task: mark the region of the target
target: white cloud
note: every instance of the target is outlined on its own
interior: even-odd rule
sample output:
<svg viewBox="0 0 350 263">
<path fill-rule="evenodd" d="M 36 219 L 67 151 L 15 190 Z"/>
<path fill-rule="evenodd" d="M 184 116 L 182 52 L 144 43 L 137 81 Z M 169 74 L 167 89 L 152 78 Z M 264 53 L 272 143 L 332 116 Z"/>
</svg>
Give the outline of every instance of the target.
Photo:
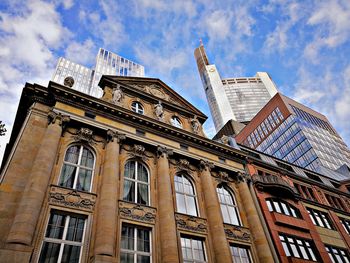
<svg viewBox="0 0 350 263">
<path fill-rule="evenodd" d="M 84 65 L 91 63 L 94 59 L 96 54 L 96 47 L 94 43 L 91 39 L 88 39 L 81 43 L 74 41 L 68 44 L 68 45 L 65 51 L 65 57 L 74 62 L 77 63 Z"/>
<path fill-rule="evenodd" d="M 54 4 L 41 1 L 28 1 L 25 5 L 17 6 L 17 13 L 4 12 L 0 12 L 0 44 L 1 48 L 0 55 L 0 119 L 6 124 L 8 131 L 6 136 L 9 136 L 12 123 L 14 119 L 17 106 L 20 95 L 26 81 L 30 82 L 34 81 L 39 83 L 46 84 L 52 75 L 56 61 L 53 51 L 63 46 L 69 39 L 72 35 L 61 23 L 60 16 L 57 12 Z M 1 137 L 1 149 L 4 150 L 6 137 Z M 2 153 L 0 153 L 0 160 L 2 157 Z"/>
<path fill-rule="evenodd" d="M 305 57 L 313 63 L 319 63 L 321 59 L 319 59 L 322 49 L 327 48 L 334 48 L 346 42 L 350 36 L 350 2 L 346 0 L 328 0 L 326 1 L 315 1 L 315 5 L 311 14 L 307 22 L 309 25 L 315 28 L 315 34 L 313 40 L 305 48 L 304 53 Z"/>
</svg>

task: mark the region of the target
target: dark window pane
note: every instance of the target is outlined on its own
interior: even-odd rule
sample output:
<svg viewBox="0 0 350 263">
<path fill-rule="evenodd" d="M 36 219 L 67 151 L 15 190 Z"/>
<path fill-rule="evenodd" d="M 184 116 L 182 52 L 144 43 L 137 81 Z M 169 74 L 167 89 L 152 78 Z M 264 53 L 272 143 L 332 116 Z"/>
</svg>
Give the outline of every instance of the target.
<svg viewBox="0 0 350 263">
<path fill-rule="evenodd" d="M 67 150 L 64 161 L 74 164 L 77 164 L 78 162 L 78 160 L 80 148 L 79 146 L 72 146 Z"/>
<path fill-rule="evenodd" d="M 122 252 L 121 251 L 121 255 L 120 262 L 123 263 L 134 263 L 134 255 Z"/>
<path fill-rule="evenodd" d="M 66 240 L 76 241 L 77 242 L 81 242 L 82 240 L 83 233 L 85 220 L 81 218 L 71 217 L 69 222 L 68 229 L 67 233 Z"/>
<path fill-rule="evenodd" d="M 63 256 L 62 254 L 62 259 L 61 263 L 77 263 L 79 262 L 80 252 L 81 247 L 80 246 L 64 245 Z"/>
<path fill-rule="evenodd" d="M 64 164 L 62 170 L 60 178 L 59 185 L 64 187 L 71 188 L 73 187 L 74 179 L 76 172 L 76 168 L 77 167 L 73 166 L 67 164 Z"/>
<path fill-rule="evenodd" d="M 39 260 L 39 263 L 55 263 L 57 262 L 60 248 L 60 244 L 44 242 L 41 252 Z"/>
<path fill-rule="evenodd" d="M 93 171 L 81 168 L 79 170 L 79 174 L 77 182 L 76 187 L 77 190 L 86 191 L 90 191 L 91 180 L 92 176 L 92 172 Z"/>
<path fill-rule="evenodd" d="M 83 148 L 83 151 L 80 165 L 83 166 L 91 168 L 93 167 L 94 159 L 94 157 L 91 151 L 85 148 Z"/>
<path fill-rule="evenodd" d="M 123 200 L 129 201 L 131 202 L 135 202 L 135 182 L 130 181 L 126 179 L 124 181 Z"/>
<path fill-rule="evenodd" d="M 66 217 L 65 215 L 56 214 L 52 213 L 50 216 L 50 217 L 47 229 L 46 234 L 45 236 L 51 238 L 62 239 L 63 235 L 63 233 Z"/>
</svg>

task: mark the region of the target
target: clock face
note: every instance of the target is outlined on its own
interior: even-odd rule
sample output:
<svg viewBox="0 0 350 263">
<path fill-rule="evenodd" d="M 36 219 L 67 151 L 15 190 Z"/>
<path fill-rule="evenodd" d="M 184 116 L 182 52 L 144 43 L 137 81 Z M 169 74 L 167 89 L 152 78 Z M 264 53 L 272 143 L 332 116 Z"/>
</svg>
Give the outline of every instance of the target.
<svg viewBox="0 0 350 263">
<path fill-rule="evenodd" d="M 213 68 L 212 68 L 208 71 L 213 72 L 216 70 Z"/>
</svg>

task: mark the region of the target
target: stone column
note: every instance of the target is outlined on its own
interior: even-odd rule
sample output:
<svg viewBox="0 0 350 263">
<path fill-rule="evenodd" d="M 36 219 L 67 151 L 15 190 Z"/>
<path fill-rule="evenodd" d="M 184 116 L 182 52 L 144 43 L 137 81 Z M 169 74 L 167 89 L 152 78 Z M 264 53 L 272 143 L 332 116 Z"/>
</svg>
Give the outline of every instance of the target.
<svg viewBox="0 0 350 263">
<path fill-rule="evenodd" d="M 172 191 L 171 186 L 171 179 L 169 171 L 169 167 L 168 156 L 173 152 L 165 147 L 158 146 L 157 153 L 158 151 L 157 174 L 158 205 L 158 213 L 159 223 L 161 258 L 163 263 L 169 263 L 167 262 L 178 263 L 179 261 L 178 249 L 177 236 L 177 231 L 174 212 L 175 211 L 174 207 Z"/>
<path fill-rule="evenodd" d="M 201 160 L 200 163 L 201 174 L 200 179 L 201 179 L 202 191 L 204 198 L 206 213 L 212 241 L 215 259 L 215 262 L 226 263 L 224 262 L 230 263 L 232 262 L 232 258 L 231 254 L 224 229 L 223 221 L 221 215 L 221 209 L 218 201 L 217 192 L 212 180 L 210 170 L 213 166 L 213 164 L 209 162 Z"/>
<path fill-rule="evenodd" d="M 48 115 L 49 123 L 37 154 L 33 163 L 31 172 L 17 209 L 16 214 L 7 239 L 7 243 L 12 243 L 23 244 L 29 246 L 31 245 L 32 240 L 39 216 L 45 195 L 49 182 L 50 177 L 55 161 L 60 138 L 62 133 L 62 126 L 64 123 L 69 121 L 69 117 L 51 111 Z"/>
<path fill-rule="evenodd" d="M 254 243 L 259 261 L 263 263 L 275 262 L 271 251 L 261 223 L 257 209 L 254 204 L 248 185 L 250 183 L 249 176 L 245 174 L 241 173 L 239 177 L 239 181 L 238 185 L 240 196 L 247 218 L 249 226 L 250 231 L 252 236 L 252 240 Z"/>
<path fill-rule="evenodd" d="M 116 215 L 118 203 L 118 191 L 119 163 L 120 141 L 126 137 L 111 130 L 107 130 L 107 142 L 103 167 L 103 172 L 101 178 L 100 192 L 99 192 L 96 230 L 95 249 L 95 257 L 99 255 L 106 256 L 104 259 L 101 258 L 96 261 L 110 261 L 115 254 L 116 235 L 117 225 L 117 220 Z"/>
</svg>

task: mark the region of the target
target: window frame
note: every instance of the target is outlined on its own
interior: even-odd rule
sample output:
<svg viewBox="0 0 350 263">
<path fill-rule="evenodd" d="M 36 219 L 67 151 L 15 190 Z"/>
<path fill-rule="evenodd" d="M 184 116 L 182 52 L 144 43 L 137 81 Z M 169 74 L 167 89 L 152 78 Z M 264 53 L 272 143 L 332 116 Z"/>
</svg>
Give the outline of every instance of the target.
<svg viewBox="0 0 350 263">
<path fill-rule="evenodd" d="M 229 224 L 239 226 L 243 226 L 242 221 L 240 217 L 238 206 L 235 196 L 226 185 L 219 184 L 216 188 L 217 195 L 220 206 L 221 213 L 223 218 L 223 222 L 226 224 Z M 220 198 L 218 190 L 220 187 L 227 192 L 227 193 L 230 197 L 233 204 L 227 203 L 223 203 Z M 225 206 L 227 210 L 229 218 L 230 218 L 230 222 L 226 222 L 223 214 L 222 207 L 223 206 Z M 236 219 L 238 223 L 239 224 L 234 224 L 229 212 L 229 209 L 233 209 L 235 214 L 236 214 Z M 226 195 L 223 193 L 222 193 L 222 194 Z"/>
<path fill-rule="evenodd" d="M 299 209 L 287 202 L 283 200 L 276 198 L 272 198 L 274 197 L 270 198 L 267 198 L 266 197 L 265 202 L 270 212 L 275 212 L 283 215 L 288 216 L 295 218 L 302 219 L 301 214 Z M 278 206 L 276 204 L 277 202 Z M 285 212 L 287 211 L 288 213 Z M 294 215 L 293 213 L 294 210 Z"/>
<path fill-rule="evenodd" d="M 174 184 L 176 207 L 176 212 L 181 213 L 192 216 L 199 217 L 200 215 L 199 207 L 198 203 L 197 196 L 196 188 L 194 183 L 190 178 L 189 176 L 183 173 L 179 173 L 181 174 L 175 174 L 174 179 Z M 184 192 L 186 191 L 180 192 L 175 189 L 177 189 L 175 178 L 178 177 L 185 178 L 190 184 L 192 188 L 194 194 L 190 194 Z M 179 208 L 177 194 L 180 194 L 184 196 L 185 208 L 186 212 L 183 212 L 179 211 Z M 194 200 L 196 214 L 195 215 L 188 213 L 189 209 L 188 210 L 189 205 L 187 200 L 189 199 L 187 198 L 193 198 Z M 183 179 L 182 180 L 182 188 L 185 189 L 185 185 Z"/>
<path fill-rule="evenodd" d="M 171 125 L 178 128 L 183 129 L 183 125 L 181 119 L 177 116 L 173 115 L 170 120 Z M 177 125 L 175 122 L 176 120 L 178 123 Z"/>
<path fill-rule="evenodd" d="M 293 257 L 301 259 L 303 259 L 311 261 L 318 262 L 319 256 L 312 240 L 309 240 L 284 234 L 285 233 L 279 233 L 279 239 L 282 245 L 282 247 L 287 257 Z M 306 253 L 308 257 L 309 258 L 305 258 L 305 254 L 303 253 Z M 302 247 L 303 251 L 299 248 Z M 295 253 L 295 249 L 296 251 L 298 253 Z M 292 242 L 290 240 L 291 238 Z"/>
<path fill-rule="evenodd" d="M 350 234 L 350 221 L 349 219 L 341 218 L 340 217 L 340 221 L 345 231 L 349 236 Z"/>
<path fill-rule="evenodd" d="M 151 202 L 150 185 L 151 187 L 150 178 L 150 172 L 147 165 L 143 162 L 136 159 L 130 159 L 126 161 L 124 165 L 123 184 L 123 192 L 122 190 L 123 195 L 122 200 L 124 201 L 131 202 L 136 204 L 150 206 Z M 134 201 L 130 201 L 125 199 L 125 192 L 124 194 L 125 186 L 125 180 L 132 182 L 134 185 Z M 138 184 L 147 185 L 147 194 L 148 202 L 146 202 L 146 204 L 139 203 L 138 200 Z M 130 178 L 125 176 L 125 170 L 126 165 L 130 162 L 134 162 L 135 164 L 135 179 Z M 144 182 L 139 180 L 138 169 L 138 164 L 140 164 L 144 167 L 147 172 L 147 183 Z"/>
<path fill-rule="evenodd" d="M 329 229 L 331 230 L 335 230 L 334 224 L 331 219 L 328 213 L 314 209 L 307 207 L 306 208 L 306 209 L 308 213 L 313 224 L 316 226 Z"/>
<path fill-rule="evenodd" d="M 182 261 L 185 263 L 207 263 L 208 261 L 208 256 L 206 250 L 206 244 L 205 239 L 199 238 L 201 237 L 194 236 L 180 235 L 180 242 Z M 190 241 L 191 247 L 191 254 L 194 255 L 193 239 L 194 240 L 200 242 L 201 242 L 202 248 L 202 250 L 198 250 L 203 252 L 202 257 L 203 255 L 204 260 L 188 259 L 184 257 L 183 250 L 185 248 L 189 248 L 187 247 L 183 247 L 182 244 L 182 239 L 185 239 Z"/>
<path fill-rule="evenodd" d="M 132 111 L 141 115 L 144 115 L 144 108 L 142 104 L 143 103 L 141 103 L 137 101 L 133 101 L 131 104 L 131 109 Z"/>
<path fill-rule="evenodd" d="M 253 260 L 250 247 L 234 243 L 231 243 L 229 244 L 231 255 L 233 262 L 242 263 L 245 263 L 245 261 L 243 262 L 242 260 L 241 253 L 239 253 L 239 256 L 240 260 L 238 261 L 235 260 L 235 257 L 233 253 L 233 248 L 235 247 L 239 249 L 239 252 L 241 248 L 242 249 L 246 250 L 246 252 L 248 256 L 249 263 L 253 263 Z"/>
<path fill-rule="evenodd" d="M 77 213 L 73 213 L 63 210 L 51 209 L 46 220 L 44 235 L 41 242 L 40 249 L 38 255 L 37 262 L 40 263 L 41 255 L 45 242 L 48 243 L 60 244 L 59 252 L 57 260 L 57 263 L 61 262 L 65 246 L 67 245 L 80 246 L 79 261 L 77 262 L 81 262 L 85 243 L 85 239 L 89 217 L 86 215 Z M 64 227 L 61 239 L 55 238 L 46 237 L 47 232 L 49 225 L 50 219 L 52 214 L 61 215 L 67 216 L 65 217 Z M 84 219 L 84 224 L 83 233 L 81 238 L 81 242 L 67 240 L 66 241 L 70 219 L 74 216 L 78 218 Z"/>
<path fill-rule="evenodd" d="M 127 254 L 131 254 L 134 255 L 134 263 L 138 263 L 137 258 L 138 255 L 143 256 L 149 256 L 150 260 L 150 263 L 152 263 L 153 256 L 152 249 L 153 251 L 152 240 L 152 229 L 150 228 L 138 225 L 131 224 L 124 222 L 123 221 L 121 225 L 120 244 L 120 252 L 119 259 L 121 263 L 121 257 L 123 252 Z M 124 248 L 122 248 L 122 230 L 124 226 L 129 227 L 133 227 L 134 229 L 133 234 L 133 238 L 134 244 L 133 242 L 134 249 L 132 250 Z M 149 252 L 146 252 L 137 250 L 138 248 L 138 230 L 141 230 L 148 231 L 149 235 Z"/>
<path fill-rule="evenodd" d="M 72 144 L 67 147 L 67 148 L 63 157 L 60 173 L 58 179 L 57 185 L 61 187 L 72 189 L 79 191 L 86 192 L 91 192 L 93 184 L 95 167 L 96 163 L 96 155 L 94 150 L 88 146 L 84 144 Z M 91 172 L 91 178 L 89 190 L 86 190 L 76 189 L 79 175 L 80 168 L 84 169 L 92 171 Z M 73 186 L 71 187 L 64 186 L 60 183 L 62 175 L 63 170 L 65 166 L 65 165 L 74 166 L 76 170 L 75 171 L 74 175 Z M 77 164 L 71 163 L 65 160 L 68 150 L 72 147 L 77 147 L 75 146 L 79 147 L 79 153 L 78 157 Z M 81 166 L 81 162 L 83 151 L 84 148 L 90 151 L 93 157 L 93 164 L 91 168 L 86 166 Z"/>
<path fill-rule="evenodd" d="M 325 247 L 329 257 L 330 257 L 332 262 L 341 263 L 345 263 L 350 262 L 350 256 L 348 250 L 341 248 L 325 244 Z M 341 257 L 341 261 L 338 260 L 340 259 L 336 256 L 334 255 L 339 255 L 337 256 Z M 335 254 L 334 251 L 335 249 L 337 253 L 338 251 L 338 254 Z M 344 261 L 344 257 L 345 255 L 346 259 Z"/>
</svg>

